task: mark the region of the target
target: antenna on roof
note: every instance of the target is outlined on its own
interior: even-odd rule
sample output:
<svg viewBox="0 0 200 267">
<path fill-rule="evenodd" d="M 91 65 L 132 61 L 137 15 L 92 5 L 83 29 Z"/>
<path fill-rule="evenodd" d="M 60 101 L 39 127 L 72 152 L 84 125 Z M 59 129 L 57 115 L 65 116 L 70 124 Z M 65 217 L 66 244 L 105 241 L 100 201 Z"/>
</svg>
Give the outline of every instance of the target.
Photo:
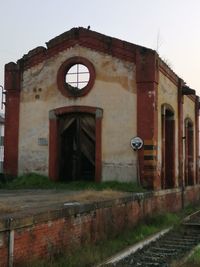
<svg viewBox="0 0 200 267">
<path fill-rule="evenodd" d="M 159 50 L 163 43 L 163 41 L 160 34 L 160 30 L 158 30 L 157 34 L 156 47 L 156 52 L 159 53 Z"/>
</svg>

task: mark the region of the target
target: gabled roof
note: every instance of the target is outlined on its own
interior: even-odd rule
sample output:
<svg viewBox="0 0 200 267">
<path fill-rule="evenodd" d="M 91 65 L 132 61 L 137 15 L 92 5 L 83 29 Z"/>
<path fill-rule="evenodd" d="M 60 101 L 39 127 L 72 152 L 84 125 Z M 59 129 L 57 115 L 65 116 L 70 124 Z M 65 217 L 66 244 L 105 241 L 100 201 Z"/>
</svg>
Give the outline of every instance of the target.
<svg viewBox="0 0 200 267">
<path fill-rule="evenodd" d="M 46 43 L 46 47 L 40 46 L 30 51 L 19 60 L 20 65 L 21 65 L 26 69 L 32 66 L 41 62 L 46 59 L 51 57 L 63 50 L 65 50 L 70 47 L 72 47 L 77 44 L 100 52 L 106 53 L 118 58 L 129 61 L 135 62 L 136 54 L 136 50 L 140 49 L 145 53 L 146 51 L 150 51 L 153 53 L 157 53 L 153 50 L 127 42 L 116 38 L 110 37 L 82 27 L 78 28 L 74 28 L 52 39 Z"/>
<path fill-rule="evenodd" d="M 172 82 L 178 86 L 179 77 L 173 71 L 158 55 L 156 51 L 145 47 L 141 46 L 122 40 L 99 33 L 82 27 L 77 27 L 79 28 L 74 28 L 50 40 L 46 43 L 46 47 L 40 46 L 30 51 L 26 54 L 17 62 L 19 67 L 21 71 L 25 70 L 44 61 L 49 58 L 54 56 L 60 52 L 65 50 L 78 44 L 79 45 L 100 52 L 108 54 L 112 56 L 126 61 L 135 62 L 137 61 L 137 58 L 142 58 L 146 57 L 148 61 L 148 55 L 155 58 L 160 71 L 164 73 Z"/>
</svg>

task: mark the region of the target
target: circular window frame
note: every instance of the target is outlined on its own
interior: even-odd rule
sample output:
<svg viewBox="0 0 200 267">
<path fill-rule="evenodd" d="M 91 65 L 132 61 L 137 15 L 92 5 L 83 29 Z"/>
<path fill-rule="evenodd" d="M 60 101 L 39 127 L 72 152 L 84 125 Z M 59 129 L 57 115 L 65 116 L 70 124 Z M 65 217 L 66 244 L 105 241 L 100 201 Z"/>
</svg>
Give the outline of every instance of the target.
<svg viewBox="0 0 200 267">
<path fill-rule="evenodd" d="M 66 97 L 79 97 L 84 96 L 89 93 L 89 92 L 92 88 L 94 84 L 95 78 L 95 70 L 93 64 L 88 60 L 82 57 L 74 57 L 65 61 L 60 67 L 58 71 L 57 78 L 57 82 L 58 88 L 62 94 Z M 85 66 L 88 70 L 90 75 L 89 80 L 86 86 L 81 89 L 80 90 L 75 88 L 73 90 L 67 82 L 66 84 L 66 76 L 71 67 L 72 67 L 77 64 L 81 64 Z"/>
</svg>

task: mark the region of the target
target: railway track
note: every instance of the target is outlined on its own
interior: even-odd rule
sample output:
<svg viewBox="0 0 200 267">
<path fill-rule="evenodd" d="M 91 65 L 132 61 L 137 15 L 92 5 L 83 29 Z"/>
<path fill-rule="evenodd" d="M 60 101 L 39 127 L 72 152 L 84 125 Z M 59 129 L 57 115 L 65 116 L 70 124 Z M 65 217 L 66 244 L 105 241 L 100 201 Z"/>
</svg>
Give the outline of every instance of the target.
<svg viewBox="0 0 200 267">
<path fill-rule="evenodd" d="M 106 264 L 103 266 L 116 267 L 169 267 L 176 262 L 180 262 L 186 255 L 190 253 L 192 249 L 200 243 L 200 211 L 199 214 L 195 214 L 195 216 L 187 218 L 179 228 L 172 229 L 167 233 L 162 236 L 155 241 L 150 243 L 142 248 L 116 262 Z M 199 222 L 198 218 L 199 216 Z"/>
</svg>

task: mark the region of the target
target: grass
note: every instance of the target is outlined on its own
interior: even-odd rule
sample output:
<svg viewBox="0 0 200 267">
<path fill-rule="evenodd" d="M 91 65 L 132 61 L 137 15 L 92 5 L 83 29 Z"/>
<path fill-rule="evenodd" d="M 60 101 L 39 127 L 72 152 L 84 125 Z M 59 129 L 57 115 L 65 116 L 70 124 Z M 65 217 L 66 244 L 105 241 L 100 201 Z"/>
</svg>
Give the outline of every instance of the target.
<svg viewBox="0 0 200 267">
<path fill-rule="evenodd" d="M 73 190 L 96 190 L 98 191 L 105 190 L 109 189 L 117 191 L 130 192 L 144 192 L 147 191 L 140 186 L 139 186 L 135 183 L 128 183 L 112 181 L 97 183 L 93 182 L 79 181 L 66 183 L 62 182 L 56 182 L 50 181 L 48 177 L 40 175 L 34 173 L 30 173 L 30 174 L 25 175 L 14 178 L 5 178 L 3 182 L 0 182 L 0 189 L 42 189 Z"/>
<path fill-rule="evenodd" d="M 195 263 L 195 264 L 199 264 L 200 266 L 200 247 L 198 247 L 195 251 L 193 255 L 191 255 L 191 258 L 190 256 L 189 261 Z"/>
<path fill-rule="evenodd" d="M 200 246 L 198 246 L 195 250 L 193 254 L 189 257 L 185 264 L 182 265 L 182 267 L 199 267 L 200 265 Z"/>
<path fill-rule="evenodd" d="M 126 248 L 152 235 L 165 228 L 172 226 L 178 226 L 181 220 L 192 208 L 188 208 L 178 214 L 174 214 L 170 213 L 162 214 L 147 218 L 143 223 L 132 229 L 128 229 L 116 236 L 111 236 L 107 239 L 92 245 L 85 245 L 79 248 L 71 248 L 71 250 L 67 252 L 63 252 L 54 257 L 47 261 L 43 260 L 37 260 L 33 262 L 24 264 L 20 264 L 20 267 L 80 267 L 78 266 L 85 267 L 94 266 L 98 263 L 102 262 L 109 257 Z"/>
</svg>

